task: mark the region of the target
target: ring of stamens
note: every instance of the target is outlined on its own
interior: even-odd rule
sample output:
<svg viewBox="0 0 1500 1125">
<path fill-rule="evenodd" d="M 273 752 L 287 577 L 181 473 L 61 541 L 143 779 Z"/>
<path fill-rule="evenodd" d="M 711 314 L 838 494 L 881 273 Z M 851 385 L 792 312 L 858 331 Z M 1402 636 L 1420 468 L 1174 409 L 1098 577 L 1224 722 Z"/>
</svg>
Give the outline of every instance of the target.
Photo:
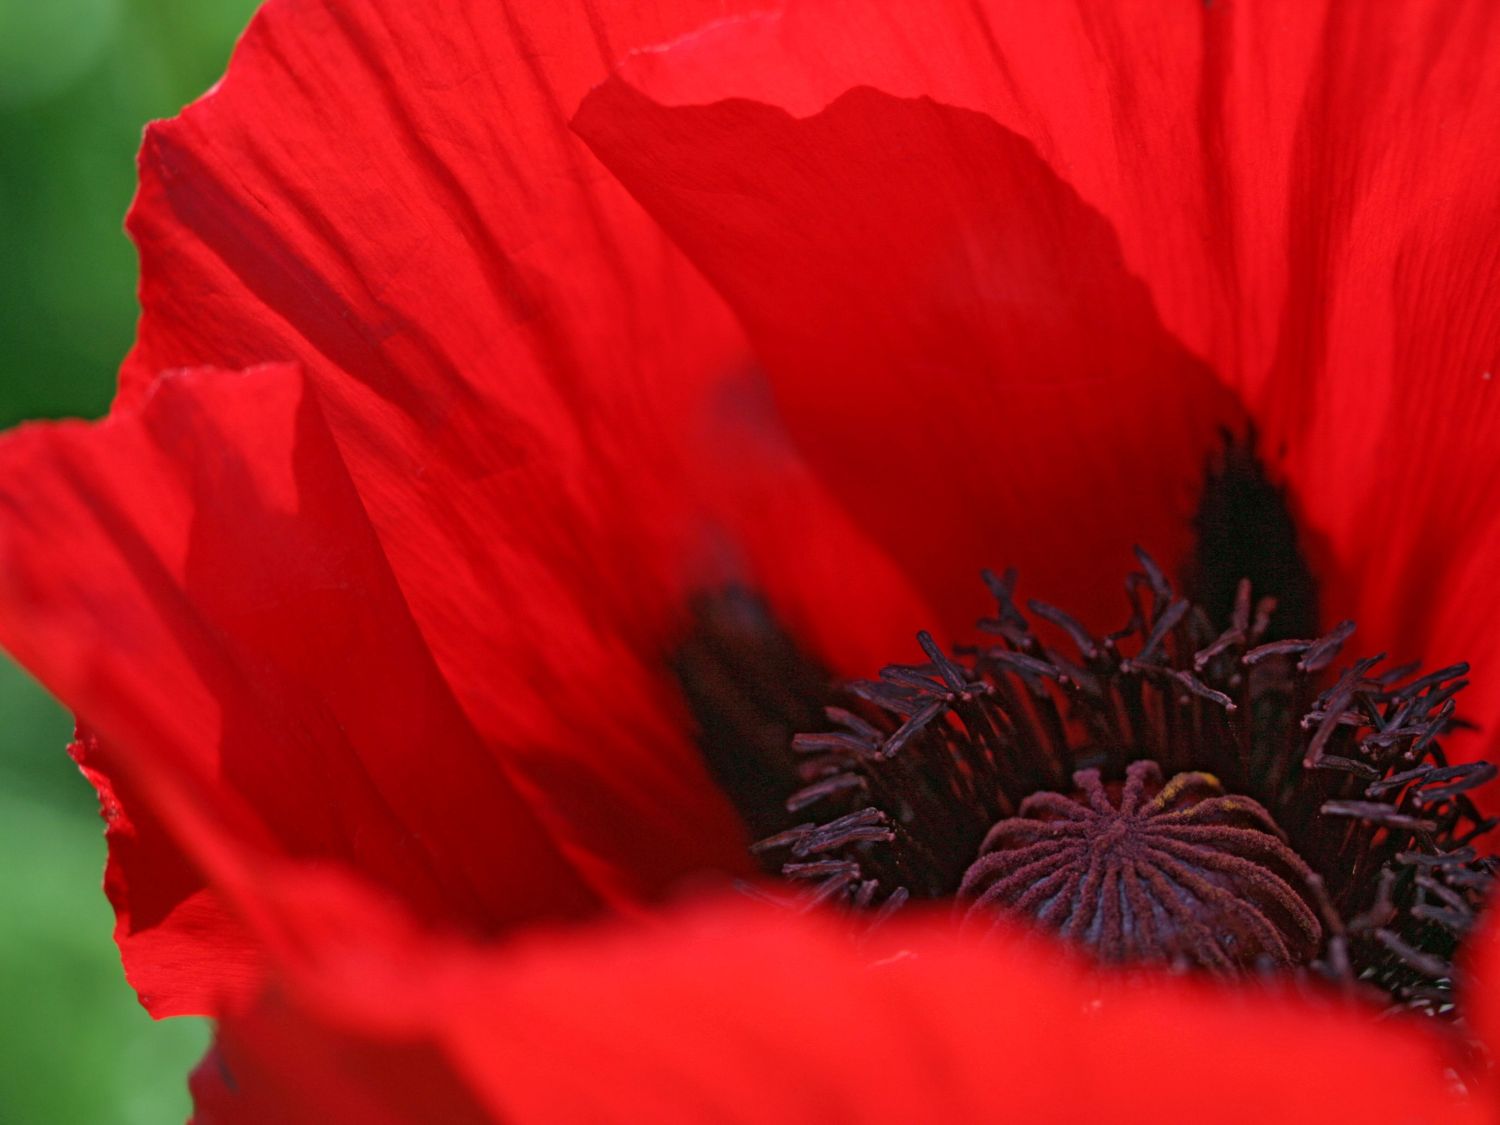
<svg viewBox="0 0 1500 1125">
<path fill-rule="evenodd" d="M 1077 921 L 1054 891 L 1070 886 L 1077 867 L 1025 898 L 1004 881 L 1025 834 L 1005 822 L 1069 818 L 1061 810 L 1071 783 L 1129 787 L 1131 763 L 1149 759 L 1167 776 L 1213 774 L 1224 795 L 1201 794 L 1199 818 L 1229 815 L 1215 801 L 1243 802 L 1234 815 L 1258 822 L 1205 824 L 1223 846 L 1215 854 L 1263 865 L 1258 872 L 1196 852 L 1192 910 L 1175 914 L 1182 926 L 1233 924 L 1233 945 L 1154 947 L 1151 957 L 1242 969 L 1261 963 L 1300 964 L 1330 978 L 1374 984 L 1401 1004 L 1443 1014 L 1453 1011 L 1453 957 L 1494 879 L 1495 863 L 1479 854 L 1473 842 L 1492 827 L 1468 795 L 1497 773 L 1489 763 L 1449 764 L 1439 741 L 1453 725 L 1466 664 L 1419 675 L 1416 665 L 1382 669 L 1383 654 L 1333 669 L 1354 624 L 1305 640 L 1266 640 L 1275 601 L 1252 598 L 1248 582 L 1241 582 L 1227 630 L 1214 629 L 1205 613 L 1175 593 L 1159 566 L 1139 551 L 1141 570 L 1126 579 L 1131 618 L 1117 632 L 1097 637 L 1064 611 L 1033 600 L 1027 609 L 1067 645 L 1046 641 L 1014 603 L 1015 574 L 986 575 L 998 613 L 979 624 L 992 643 L 944 652 L 927 633 L 919 635 L 928 663 L 884 668 L 878 680 L 850 683 L 840 705 L 826 709 L 827 727 L 793 738 L 802 785 L 784 803 L 789 813 L 807 818 L 758 842 L 752 850 L 781 875 L 808 889 L 803 903 L 837 902 L 888 914 L 910 898 L 947 899 L 963 894 L 1087 940 L 1095 921 Z M 1256 888 L 1256 914 L 1275 918 L 1275 938 L 1249 913 L 1226 906 L 1229 866 Z M 1137 937 L 1115 930 L 1105 960 L 1135 959 L 1144 949 Z M 1160 847 L 1189 865 L 1181 846 Z M 1222 913 L 1197 914 L 1211 900 Z"/>
</svg>

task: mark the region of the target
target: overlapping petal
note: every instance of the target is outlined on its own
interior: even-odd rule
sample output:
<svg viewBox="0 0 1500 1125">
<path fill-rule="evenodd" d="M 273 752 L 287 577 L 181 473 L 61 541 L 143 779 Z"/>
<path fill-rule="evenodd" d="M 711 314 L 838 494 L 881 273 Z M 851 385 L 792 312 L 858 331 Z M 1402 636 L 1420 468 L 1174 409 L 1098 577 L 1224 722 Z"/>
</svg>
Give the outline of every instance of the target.
<svg viewBox="0 0 1500 1125">
<path fill-rule="evenodd" d="M 1437 1045 L 1418 1030 L 1299 1000 L 1160 982 L 1106 984 L 1022 943 L 978 949 L 916 920 L 861 954 L 821 922 L 737 906 L 647 929 L 484 949 L 412 926 L 486 931 L 656 895 L 685 873 L 743 863 L 737 827 L 698 762 L 664 660 L 693 582 L 751 576 L 812 646 L 843 668 L 863 665 L 930 604 L 954 633 L 975 614 L 979 565 L 1020 563 L 1030 589 L 1107 622 L 1119 594 L 1110 560 L 1140 540 L 1168 559 L 1181 552 L 1204 456 L 1248 404 L 1314 532 L 1334 604 L 1425 656 L 1500 654 L 1482 625 L 1496 549 L 1496 421 L 1495 206 L 1479 142 L 1500 99 L 1456 40 L 1483 40 L 1480 9 L 1358 36 L 1339 5 L 1271 10 L 1277 36 L 1237 9 L 977 5 L 909 31 L 899 6 L 794 3 L 783 16 L 736 18 L 634 62 L 588 101 L 577 127 L 634 194 L 634 201 L 565 130 L 573 106 L 624 52 L 725 13 L 722 4 L 528 6 L 272 0 L 216 92 L 148 136 L 132 229 L 142 249 L 144 318 L 113 418 L 98 428 L 33 429 L 0 446 L 0 637 L 84 718 L 80 755 L 104 798 L 122 943 L 136 984 L 159 1012 L 230 1009 L 220 1048 L 197 1082 L 203 1120 L 780 1117 L 912 1120 L 936 1116 L 1466 1119 Z M 735 315 L 750 333 L 795 446 L 777 445 Z M 1387 58 L 1386 33 L 1431 43 L 1409 72 Z M 268 361 L 299 365 L 155 378 L 166 367 Z M 1477 110 L 1434 96 L 1409 120 L 1401 106 L 1470 81 Z M 1433 153 L 1383 144 L 1386 130 L 1437 138 Z"/>
<path fill-rule="evenodd" d="M 113 850 L 109 887 L 119 909 L 122 947 L 142 997 L 160 1012 L 212 1011 L 216 995 L 244 984 L 245 944 L 160 829 L 161 805 L 138 799 L 145 770 L 184 770 L 215 791 L 214 806 L 249 839 L 285 855 L 342 862 L 435 922 L 491 933 L 525 918 L 582 913 L 611 895 L 535 810 L 523 787 L 488 750 L 440 674 L 395 581 L 317 406 L 298 371 L 282 365 L 242 375 L 209 370 L 167 377 L 147 397 L 97 426 L 31 427 L 0 445 L 4 535 L 0 545 L 0 632 L 8 648 L 87 720 L 79 757 L 100 784 Z"/>
<path fill-rule="evenodd" d="M 207 362 L 227 366 L 283 359 L 302 362 L 407 605 L 453 693 L 492 754 L 623 896 L 654 894 L 685 870 L 735 860 L 739 833 L 698 762 L 664 671 L 663 645 L 679 623 L 687 510 L 677 433 L 705 387 L 744 357 L 737 329 L 714 297 L 565 129 L 566 108 L 621 50 L 681 30 L 704 16 L 693 4 L 501 6 L 448 0 L 428 6 L 284 0 L 267 5 L 246 34 L 223 82 L 179 117 L 148 130 L 130 228 L 141 252 L 143 313 L 138 342 L 123 372 L 120 403 L 132 403 L 160 369 Z"/>
<path fill-rule="evenodd" d="M 122 761 L 182 752 L 259 810 L 282 850 L 344 858 L 434 918 L 488 929 L 553 911 L 654 898 L 694 872 L 744 867 L 742 830 L 705 773 L 669 669 L 694 588 L 744 582 L 763 590 L 787 623 L 831 666 L 867 673 L 929 615 L 783 442 L 770 415 L 740 408 L 760 394 L 737 325 L 706 285 L 566 128 L 567 110 L 627 47 L 677 32 L 723 7 L 584 4 L 512 11 L 451 0 L 423 8 L 277 0 L 255 20 L 222 83 L 180 117 L 149 129 L 130 226 L 141 252 L 143 319 L 109 427 L 13 443 L 9 499 L 21 515 L 7 564 L 7 643 L 88 725 L 78 751 L 105 804 L 112 849 L 109 885 L 133 977 L 155 1011 L 200 1010 L 254 978 L 259 955 L 165 834 Z M 309 379 L 305 403 L 285 421 L 328 431 L 279 448 L 258 389 L 197 387 L 232 375 L 201 372 L 152 400 L 159 368 L 296 359 Z M 193 573 L 164 570 L 157 589 L 117 577 L 140 557 L 180 554 L 144 483 L 183 499 L 171 518 L 192 526 Z M 329 516 L 299 501 L 320 472 L 349 490 Z M 114 480 L 142 482 L 117 526 L 106 522 Z M 232 657 L 217 662 L 184 636 L 205 629 Z M 108 708 L 129 704 L 145 712 L 126 730 Z M 36 559 L 67 580 L 37 579 Z M 259 481 L 281 459 L 286 481 Z M 383 650 L 402 675 L 373 668 Z"/>
<path fill-rule="evenodd" d="M 1161 327 L 1144 286 L 1127 272 L 1109 225 L 1051 171 L 1027 141 L 978 113 L 856 88 L 810 118 L 796 119 L 779 108 L 735 100 L 702 107 L 667 108 L 617 80 L 592 95 L 576 121 L 580 132 L 719 287 L 740 314 L 775 386 L 777 404 L 799 449 L 868 533 L 883 544 L 939 609 L 950 632 L 966 633 L 985 605 L 976 574 L 985 565 L 1019 565 L 1031 592 L 1062 602 L 1102 628 L 1117 624 L 1123 599 L 1104 559 L 1126 560 L 1135 541 L 1169 559 L 1183 553 L 1205 457 L 1238 418 L 1232 396 Z"/>
<path fill-rule="evenodd" d="M 901 1121 L 926 1120 L 1323 1122 L 1328 1120 L 1477 1121 L 1487 1119 L 1480 1102 L 1458 1095 L 1439 1043 L 1419 1023 L 1378 1024 L 1329 1000 L 1213 988 L 1168 978 L 1097 978 L 1049 946 L 1015 938 L 974 945 L 955 938 L 945 920 L 908 920 L 857 952 L 848 934 L 822 920 L 721 903 L 667 919 L 667 924 L 534 942 L 498 951 L 406 947 L 390 961 L 375 952 L 345 960 L 229 1021 L 194 1082 L 201 1125 L 262 1121 L 313 1122 L 351 1113 L 372 1122 L 432 1119 L 423 1106 L 444 1106 L 456 1121 Z"/>
<path fill-rule="evenodd" d="M 630 904 L 619 878 L 578 840 L 599 825 L 561 820 L 556 807 L 578 791 L 541 792 L 482 736 L 432 657 L 309 383 L 295 366 L 280 364 L 242 373 L 206 369 L 173 374 L 98 425 L 33 426 L 1 442 L 0 641 L 84 718 L 74 753 L 99 791 L 111 849 L 107 878 L 128 973 L 148 1007 L 158 1015 L 216 1011 L 257 988 L 264 952 L 198 872 L 201 858 L 162 826 L 164 797 L 151 786 L 163 774 L 194 777 L 217 815 L 271 855 L 341 864 L 393 895 L 432 926 L 495 934 L 512 925 Z M 602 803 L 596 819 L 616 825 L 619 852 L 683 835 L 678 870 L 734 870 L 746 863 L 738 829 L 728 822 L 717 838 L 693 818 L 694 776 L 651 796 L 667 806 L 663 824 L 619 822 L 632 810 Z M 658 717 L 663 739 L 687 742 L 688 723 L 677 702 Z M 856 543 L 853 531 L 835 526 L 806 537 L 821 546 Z M 781 541 L 747 545 L 747 571 L 777 573 L 760 558 Z M 862 573 L 853 588 L 878 599 L 881 575 Z M 781 514 L 790 532 L 829 509 Z M 764 490 L 800 471 L 793 462 L 754 486 Z M 607 774 L 613 745 L 588 745 Z M 803 478 L 793 495 L 816 499 L 816 486 Z M 649 871 L 627 871 L 626 887 L 648 882 Z M 539 718 L 566 726 L 569 715 Z"/>
<path fill-rule="evenodd" d="M 1500 363 L 1500 316 L 1488 297 L 1500 279 L 1499 175 L 1483 140 L 1500 129 L 1500 82 L 1492 65 L 1500 27 L 1493 5 L 1394 3 L 1375 18 L 1360 4 L 1028 4 L 997 0 L 939 7 L 915 19 L 902 4 L 794 0 L 780 13 L 729 19 L 668 49 L 639 54 L 585 114 L 581 125 L 624 176 L 740 306 L 735 277 L 810 241 L 795 223 L 736 239 L 710 239 L 704 216 L 725 214 L 738 230 L 771 207 L 791 213 L 822 196 L 855 196 L 858 220 L 825 237 L 901 254 L 913 226 L 938 248 L 953 240 L 890 194 L 868 204 L 865 178 L 828 187 L 820 168 L 765 174 L 766 151 L 799 152 L 800 139 L 874 91 L 943 105 L 905 110 L 929 119 L 917 146 L 861 116 L 862 140 L 881 151 L 893 178 L 930 176 L 939 214 L 953 173 L 920 146 L 944 147 L 968 109 L 1030 143 L 1041 163 L 1113 230 L 1097 268 L 1140 278 L 1164 327 L 1244 398 L 1275 476 L 1286 484 L 1324 583 L 1326 615 L 1358 618 L 1365 647 L 1438 663 L 1467 658 L 1482 668 L 1500 664 L 1500 638 L 1483 624 L 1494 614 L 1500 423 L 1493 376 Z M 688 135 L 734 123 L 752 133 L 718 149 L 718 187 L 697 175 L 690 150 L 626 151 L 618 139 L 632 121 Z M 997 183 L 975 210 L 989 224 L 1035 205 L 1021 185 Z M 1486 676 L 1467 695 L 1468 712 L 1492 733 L 1500 722 L 1500 678 Z M 795 426 L 809 394 L 807 377 L 783 389 Z M 954 157 L 958 176 L 977 180 L 990 156 Z M 973 437 L 960 427 L 953 459 L 973 464 Z M 1090 338 L 1104 360 L 1111 321 L 1097 317 Z M 858 292 L 880 271 L 859 259 Z M 921 173 L 902 168 L 903 157 L 922 153 Z M 967 134 L 954 153 L 986 151 Z M 1057 461 L 1030 456 L 1034 477 Z M 1140 457 L 1119 460 L 1118 472 L 1136 473 Z M 1474 740 L 1455 746 L 1466 756 L 1483 750 Z M 814 424 L 797 430 L 814 451 Z M 1072 258 L 1072 277 L 1093 275 Z"/>
</svg>

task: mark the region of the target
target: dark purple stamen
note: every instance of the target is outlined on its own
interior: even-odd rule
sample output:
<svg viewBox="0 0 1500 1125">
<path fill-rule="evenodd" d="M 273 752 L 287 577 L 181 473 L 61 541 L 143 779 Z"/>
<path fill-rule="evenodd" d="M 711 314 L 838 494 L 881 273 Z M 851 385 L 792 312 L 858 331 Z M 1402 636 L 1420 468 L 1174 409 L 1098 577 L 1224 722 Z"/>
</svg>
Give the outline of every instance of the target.
<svg viewBox="0 0 1500 1125">
<path fill-rule="evenodd" d="M 1126 578 L 1130 619 L 1116 632 L 1096 637 L 1067 612 L 1036 601 L 1027 606 L 1056 636 L 1039 634 L 1015 604 L 1016 575 L 985 575 L 998 611 L 979 625 L 996 643 L 944 651 L 929 634 L 918 635 L 928 663 L 885 668 L 878 680 L 850 683 L 843 704 L 826 710 L 824 727 L 792 739 L 797 777 L 783 807 L 811 820 L 763 840 L 754 850 L 792 883 L 810 886 L 808 899 L 888 912 L 909 898 L 957 900 L 968 923 L 986 925 L 997 913 L 1031 920 L 1090 948 L 1102 960 L 1191 964 L 1226 972 L 1280 965 L 1379 988 L 1404 1005 L 1446 1015 L 1454 1011 L 1454 956 L 1492 884 L 1496 865 L 1470 845 L 1495 823 L 1482 817 L 1468 795 L 1497 773 L 1488 763 L 1449 765 L 1439 741 L 1453 725 L 1465 664 L 1413 678 L 1414 665 L 1383 671 L 1381 655 L 1334 670 L 1354 625 L 1345 621 L 1322 637 L 1267 639 L 1276 604 L 1239 582 L 1224 627 L 1174 590 L 1160 567 L 1140 551 L 1141 571 Z"/>
</svg>

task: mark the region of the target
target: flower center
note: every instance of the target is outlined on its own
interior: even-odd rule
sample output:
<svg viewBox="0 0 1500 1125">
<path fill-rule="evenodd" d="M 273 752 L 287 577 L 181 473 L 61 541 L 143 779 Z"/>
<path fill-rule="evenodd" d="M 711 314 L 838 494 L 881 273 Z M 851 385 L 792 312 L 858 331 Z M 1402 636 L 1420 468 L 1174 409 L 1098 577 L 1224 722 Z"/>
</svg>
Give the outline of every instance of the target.
<svg viewBox="0 0 1500 1125">
<path fill-rule="evenodd" d="M 1158 764 L 1143 759 L 1128 765 L 1123 785 L 1105 786 L 1097 769 L 1074 773 L 1074 794 L 1037 793 L 1023 800 L 1016 816 L 999 821 L 986 836 L 959 889 L 969 923 L 1021 915 L 1088 947 L 1103 961 L 1160 961 L 1225 970 L 1253 965 L 1290 966 L 1310 961 L 1321 941 L 1321 885 L 1262 806 L 1247 798 L 1227 796 L 1215 778 L 1205 773 L 1180 773 L 1164 785 Z"/>
<path fill-rule="evenodd" d="M 830 691 L 826 672 L 800 652 L 755 598 L 742 593 L 703 599 L 693 636 L 678 655 L 677 672 L 700 726 L 707 763 L 758 838 L 751 852 L 796 890 L 794 904 L 839 903 L 879 921 L 911 899 L 948 901 L 964 927 L 987 929 L 1002 920 L 1048 928 L 1108 963 L 1149 961 L 1230 974 L 1272 967 L 1380 990 L 1399 1005 L 1451 1017 L 1456 1011 L 1454 957 L 1489 892 L 1498 865 L 1473 845 L 1495 823 L 1481 815 L 1469 795 L 1498 772 L 1488 763 L 1449 764 L 1441 748 L 1469 668 L 1461 663 L 1424 674 L 1413 664 L 1385 668 L 1383 656 L 1341 661 L 1352 621 L 1316 637 L 1317 599 L 1289 512 L 1249 449 L 1231 444 L 1208 478 L 1196 521 L 1197 547 L 1185 570 L 1194 597 L 1179 597 L 1160 567 L 1142 551 L 1124 587 L 1128 619 L 1101 637 L 1060 608 L 1036 601 L 1016 606 L 1016 573 L 984 574 L 997 610 L 977 625 L 986 641 L 945 652 L 927 632 L 917 636 L 928 660 Z"/>
<path fill-rule="evenodd" d="M 1453 959 L 1493 880 L 1494 864 L 1472 846 L 1490 827 L 1468 796 L 1497 773 L 1489 763 L 1448 764 L 1439 741 L 1452 724 L 1467 665 L 1421 674 L 1413 665 L 1384 669 L 1381 656 L 1339 664 L 1352 622 L 1311 639 L 1267 639 L 1275 604 L 1239 582 L 1225 629 L 1174 589 L 1150 557 L 1137 551 L 1142 568 L 1124 583 L 1130 617 L 1120 630 L 1098 637 L 1061 609 L 1033 600 L 1024 614 L 1014 602 L 1016 574 L 985 575 L 998 609 L 978 626 L 991 640 L 945 653 L 927 633 L 918 634 L 927 663 L 884 668 L 878 679 L 846 685 L 800 733 L 773 719 L 823 677 L 747 598 L 738 598 L 679 669 L 697 713 L 739 716 L 716 725 L 708 740 L 735 762 L 740 781 L 716 767 L 761 838 L 751 851 L 800 892 L 796 902 L 840 904 L 881 918 L 913 899 L 952 901 L 962 925 L 987 928 L 1000 918 L 1046 927 L 1110 963 L 1148 961 L 1233 973 L 1274 966 L 1377 987 L 1402 1004 L 1445 1015 L 1454 1012 Z M 751 650 L 777 654 L 774 672 L 729 674 Z M 758 778 L 758 796 L 745 801 L 744 776 Z M 717 672 L 704 676 L 705 652 L 717 654 Z M 774 808 L 762 799 L 768 791 L 785 795 Z"/>
</svg>

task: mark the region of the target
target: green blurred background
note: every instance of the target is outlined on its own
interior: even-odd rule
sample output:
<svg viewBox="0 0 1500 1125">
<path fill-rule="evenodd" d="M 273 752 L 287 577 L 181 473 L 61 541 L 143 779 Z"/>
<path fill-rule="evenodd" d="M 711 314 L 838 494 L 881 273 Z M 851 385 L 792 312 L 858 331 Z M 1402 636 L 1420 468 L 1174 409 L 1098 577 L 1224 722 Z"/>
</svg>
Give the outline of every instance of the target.
<svg viewBox="0 0 1500 1125">
<path fill-rule="evenodd" d="M 134 185 L 133 157 L 145 121 L 171 115 L 219 77 L 236 36 L 256 6 L 253 0 L 0 0 L 0 421 L 6 428 L 24 419 L 100 415 L 108 405 L 116 369 L 133 336 L 135 258 L 121 225 Z M 21 672 L 0 660 L 0 1009 L 0 1122 L 102 1125 L 184 1121 L 190 1109 L 184 1078 L 206 1045 L 209 1029 L 200 1021 L 151 1022 L 125 983 L 111 938 L 112 916 L 99 887 L 105 850 L 93 795 L 63 752 L 72 726 L 65 712 Z"/>
</svg>

